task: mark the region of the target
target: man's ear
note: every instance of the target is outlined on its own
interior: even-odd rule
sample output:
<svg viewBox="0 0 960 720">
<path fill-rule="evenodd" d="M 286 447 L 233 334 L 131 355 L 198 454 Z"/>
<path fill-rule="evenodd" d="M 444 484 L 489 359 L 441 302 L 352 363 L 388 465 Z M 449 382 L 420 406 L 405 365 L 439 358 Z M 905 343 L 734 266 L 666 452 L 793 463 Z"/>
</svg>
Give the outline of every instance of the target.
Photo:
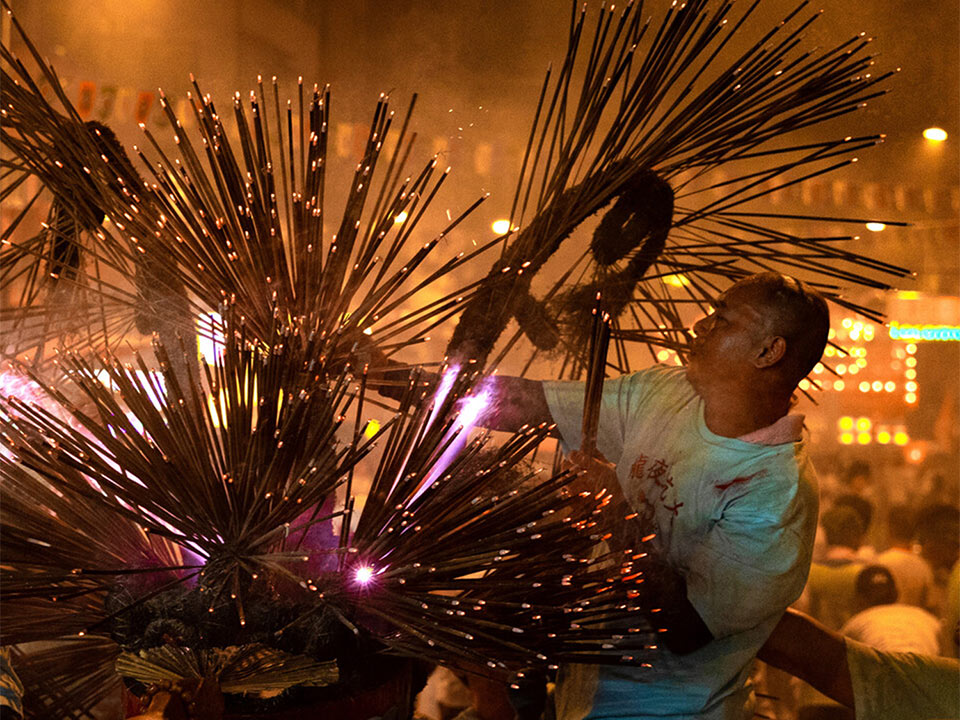
<svg viewBox="0 0 960 720">
<path fill-rule="evenodd" d="M 766 368 L 771 367 L 779 362 L 785 357 L 787 349 L 787 341 L 781 336 L 767 336 L 759 346 L 753 360 L 755 367 L 760 368 Z"/>
</svg>

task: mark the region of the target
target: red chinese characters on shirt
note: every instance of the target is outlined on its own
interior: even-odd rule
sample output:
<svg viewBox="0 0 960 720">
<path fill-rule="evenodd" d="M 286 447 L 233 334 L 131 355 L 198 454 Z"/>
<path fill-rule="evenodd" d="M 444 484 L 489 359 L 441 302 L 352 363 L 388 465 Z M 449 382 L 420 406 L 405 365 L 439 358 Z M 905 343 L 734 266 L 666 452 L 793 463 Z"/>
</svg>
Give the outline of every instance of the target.
<svg viewBox="0 0 960 720">
<path fill-rule="evenodd" d="M 653 518 L 658 505 L 671 513 L 671 519 L 677 516 L 684 503 L 677 501 L 676 492 L 670 466 L 665 460 L 648 456 L 640 452 L 631 467 L 630 477 L 638 482 L 640 486 L 639 500 L 641 507 L 635 508 L 638 512 L 647 517 Z"/>
</svg>

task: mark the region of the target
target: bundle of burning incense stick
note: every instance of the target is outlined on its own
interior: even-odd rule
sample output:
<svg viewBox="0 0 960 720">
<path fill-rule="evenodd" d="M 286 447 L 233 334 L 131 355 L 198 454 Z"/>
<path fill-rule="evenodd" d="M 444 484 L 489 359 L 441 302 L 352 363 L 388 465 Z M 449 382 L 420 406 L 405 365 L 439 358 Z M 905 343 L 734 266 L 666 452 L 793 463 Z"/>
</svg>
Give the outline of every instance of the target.
<svg viewBox="0 0 960 720">
<path fill-rule="evenodd" d="M 880 85 L 893 73 L 873 71 L 868 38 L 862 33 L 830 50 L 803 50 L 802 33 L 820 14 L 803 15 L 809 3 L 801 1 L 779 24 L 766 31 L 751 22 L 760 2 L 741 7 L 710 0 L 695 0 L 648 11 L 648 3 L 601 7 L 591 41 L 586 24 L 587 8 L 573 8 L 568 49 L 555 80 L 548 72 L 535 113 L 509 223 L 520 230 L 504 241 L 501 257 L 490 270 L 487 283 L 462 315 L 446 354 L 485 361 L 512 315 L 522 326 L 493 361 L 499 362 L 524 332 L 524 318 L 537 317 L 541 326 L 556 309 L 534 311 L 539 302 L 530 295 L 531 279 L 579 224 L 628 190 L 638 176 L 652 173 L 670 185 L 676 197 L 670 234 L 642 281 L 630 281 L 636 299 L 611 318 L 618 358 L 625 358 L 623 340 L 641 340 L 680 349 L 687 341 L 677 320 L 679 304 L 692 302 L 704 307 L 725 283 L 756 271 L 776 268 L 812 281 L 834 302 L 864 312 L 839 295 L 843 284 L 887 287 L 886 278 L 907 276 L 905 269 L 848 251 L 841 244 L 850 237 L 801 237 L 776 228 L 779 220 L 860 223 L 864 220 L 757 212 L 747 204 L 779 188 L 796 184 L 857 161 L 854 154 L 882 141 L 882 134 L 821 140 L 795 139 L 794 132 L 854 111 L 884 92 Z M 538 335 L 561 340 L 565 351 L 580 356 L 587 344 L 581 319 L 589 310 L 593 292 L 582 293 L 583 306 L 561 311 L 560 330 Z M 554 298 L 567 278 L 595 274 L 591 264 L 581 261 L 571 274 L 562 273 L 545 297 Z M 683 274 L 684 286 L 677 291 L 659 282 L 663 276 Z M 748 39 L 747 51 L 734 50 L 733 38 Z M 596 269 L 595 288 L 602 287 L 605 269 Z"/>
<path fill-rule="evenodd" d="M 72 349 L 117 347 L 136 325 L 141 331 L 158 332 L 173 356 L 177 336 L 194 337 L 198 318 L 217 312 L 225 301 L 246 318 L 247 331 L 264 343 L 277 315 L 285 320 L 291 332 L 324 337 L 321 353 L 344 356 L 362 332 L 372 333 L 387 350 L 422 340 L 430 328 L 457 312 L 477 288 L 461 287 L 408 310 L 412 298 L 486 249 L 489 244 L 431 265 L 438 243 L 484 200 L 479 198 L 431 239 L 415 239 L 421 222 L 448 175 L 433 157 L 422 169 L 404 176 L 414 137 L 408 132 L 412 101 L 398 133 L 385 95 L 377 102 L 363 154 L 353 172 L 345 208 L 332 237 L 324 237 L 328 137 L 331 117 L 329 89 L 316 87 L 307 99 L 301 79 L 296 103 L 288 101 L 284 118 L 276 77 L 270 94 L 260 82 L 246 109 L 237 92 L 232 112 L 240 143 L 230 143 L 226 120 L 194 81 L 189 99 L 199 137 L 193 141 L 162 96 L 160 104 L 175 134 L 179 157 L 170 157 L 145 127 L 146 149 L 133 148 L 141 163 L 138 169 L 106 128 L 81 122 L 53 72 L 13 18 L 13 22 L 44 79 L 53 88 L 56 105 L 44 98 L 24 63 L 3 47 L 3 141 L 14 156 L 0 194 L 8 196 L 32 173 L 42 184 L 15 222 L 2 231 L 0 280 L 20 288 L 20 304 L 0 310 L 13 353 L 44 349 L 51 342 Z M 15 232 L 42 192 L 51 192 L 59 212 L 70 220 L 14 242 Z M 91 313 L 69 331 L 54 321 L 62 312 L 63 288 L 88 290 Z M 61 272 L 60 245 L 71 249 L 69 272 Z"/>
<path fill-rule="evenodd" d="M 593 316 L 589 347 L 583 411 L 581 452 L 591 455 L 597 452 L 597 436 L 602 399 L 602 394 L 607 362 L 606 361 L 610 338 L 610 316 L 602 310 L 601 293 L 597 293 Z"/>
</svg>

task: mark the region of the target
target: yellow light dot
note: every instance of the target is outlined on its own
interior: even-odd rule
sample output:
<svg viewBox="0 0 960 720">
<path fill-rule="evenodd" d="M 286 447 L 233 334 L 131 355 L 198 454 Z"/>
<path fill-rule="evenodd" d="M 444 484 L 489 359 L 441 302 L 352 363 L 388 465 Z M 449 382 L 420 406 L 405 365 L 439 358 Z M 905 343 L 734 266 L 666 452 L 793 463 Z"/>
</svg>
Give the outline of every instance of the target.
<svg viewBox="0 0 960 720">
<path fill-rule="evenodd" d="M 866 359 L 862 357 L 858 357 L 856 361 L 856 365 L 861 368 L 862 368 L 866 367 L 867 363 Z"/>
<path fill-rule="evenodd" d="M 871 430 L 872 424 L 870 419 L 865 417 L 859 417 L 856 422 L 856 429 L 863 432 Z"/>
<path fill-rule="evenodd" d="M 363 433 L 365 437 L 370 438 L 374 437 L 380 429 L 380 422 L 374 419 L 370 419 L 367 423 L 364 429 Z"/>
<path fill-rule="evenodd" d="M 851 363 L 848 367 L 848 373 L 852 375 L 856 375 L 859 372 L 860 368 L 856 363 Z"/>
<path fill-rule="evenodd" d="M 907 433 L 903 431 L 896 431 L 893 437 L 894 443 L 899 446 L 902 446 L 907 444 L 909 440 L 909 437 Z"/>
<path fill-rule="evenodd" d="M 906 353 L 911 355 L 916 353 L 917 349 L 917 345 L 913 343 L 909 343 L 906 347 Z"/>
<path fill-rule="evenodd" d="M 867 222 L 866 227 L 869 231 L 874 232 L 880 232 L 884 230 L 886 226 L 883 222 Z"/>
<path fill-rule="evenodd" d="M 664 361 L 668 359 L 670 354 L 666 349 L 658 351 L 656 356 L 659 361 Z"/>
<path fill-rule="evenodd" d="M 924 456 L 924 451 L 920 448 L 915 447 L 910 450 L 908 454 L 909 460 L 914 463 L 918 463 L 923 460 Z"/>
<path fill-rule="evenodd" d="M 896 383 L 892 381 L 887 381 L 884 385 L 884 390 L 887 392 L 893 392 L 896 388 Z"/>
<path fill-rule="evenodd" d="M 914 357 L 910 357 L 906 358 L 905 363 L 907 367 L 912 368 L 916 366 L 917 364 L 917 359 Z"/>
<path fill-rule="evenodd" d="M 845 387 L 845 384 L 843 380 L 836 380 L 833 384 L 834 390 L 838 391 L 842 391 Z"/>
<path fill-rule="evenodd" d="M 679 274 L 670 274 L 662 277 L 662 282 L 673 287 L 680 288 L 685 287 L 690 285 L 690 280 L 685 275 Z"/>
<path fill-rule="evenodd" d="M 503 235 L 510 231 L 510 223 L 509 219 L 499 219 L 492 223 L 492 228 L 494 232 L 498 235 Z"/>
<path fill-rule="evenodd" d="M 841 324 L 844 329 L 849 329 L 853 326 L 853 322 L 851 318 L 844 318 Z"/>
<path fill-rule="evenodd" d="M 889 444 L 891 440 L 891 434 L 887 431 L 881 431 L 877 433 L 877 442 L 884 445 Z"/>
<path fill-rule="evenodd" d="M 870 389 L 870 383 L 866 381 L 861 381 L 858 387 L 861 392 L 868 392 Z"/>
<path fill-rule="evenodd" d="M 905 400 L 907 404 L 912 404 L 916 403 L 917 397 L 916 393 L 907 393 L 905 396 Z"/>
<path fill-rule="evenodd" d="M 883 390 L 883 384 L 881 381 L 877 380 L 878 381 L 873 381 L 872 385 L 871 383 L 872 390 L 879 392 Z"/>
<path fill-rule="evenodd" d="M 406 211 L 402 211 L 396 215 L 394 219 L 395 224 L 401 224 L 406 221 L 408 217 L 408 213 Z"/>
<path fill-rule="evenodd" d="M 917 389 L 917 383 L 914 381 L 908 381 L 905 385 L 905 390 L 908 392 L 915 392 Z"/>
<path fill-rule="evenodd" d="M 861 432 L 857 434 L 857 443 L 863 445 L 869 444 L 871 441 L 871 435 L 866 432 Z"/>
<path fill-rule="evenodd" d="M 833 357 L 836 353 L 836 350 L 831 346 L 827 346 L 824 352 L 825 356 L 829 357 Z M 831 332 L 835 332 L 832 329 Z"/>
<path fill-rule="evenodd" d="M 895 354 L 897 358 L 902 359 L 906 356 L 906 354 L 903 348 L 899 347 L 895 349 Z"/>
<path fill-rule="evenodd" d="M 852 444 L 855 436 L 851 433 L 842 433 L 839 438 L 841 443 L 847 445 Z"/>
<path fill-rule="evenodd" d="M 817 363 L 814 368 L 813 371 L 814 373 L 819 374 L 823 372 L 824 368 L 825 367 L 821 364 L 823 363 Z"/>
<path fill-rule="evenodd" d="M 917 370 L 912 368 L 905 371 L 905 377 L 908 379 L 915 379 L 917 375 Z"/>
<path fill-rule="evenodd" d="M 927 140 L 936 143 L 944 142 L 948 136 L 947 132 L 943 129 L 938 127 L 931 127 L 925 129 L 923 132 L 923 137 Z"/>
<path fill-rule="evenodd" d="M 809 389 L 811 384 L 810 384 L 809 380 L 805 379 L 804 379 L 800 381 L 799 385 L 798 385 L 801 390 L 805 390 Z"/>
<path fill-rule="evenodd" d="M 836 336 L 836 332 L 834 328 L 830 328 L 828 332 L 828 339 L 831 340 L 835 338 Z M 831 348 L 827 348 L 828 351 L 833 349 Z"/>
<path fill-rule="evenodd" d="M 839 364 L 836 368 L 836 372 L 840 375 L 844 375 L 847 371 L 847 366 L 844 364 Z"/>
<path fill-rule="evenodd" d="M 844 430 L 849 430 L 853 429 L 854 425 L 854 419 L 850 416 L 841 416 L 838 421 L 838 425 L 839 429 Z"/>
</svg>

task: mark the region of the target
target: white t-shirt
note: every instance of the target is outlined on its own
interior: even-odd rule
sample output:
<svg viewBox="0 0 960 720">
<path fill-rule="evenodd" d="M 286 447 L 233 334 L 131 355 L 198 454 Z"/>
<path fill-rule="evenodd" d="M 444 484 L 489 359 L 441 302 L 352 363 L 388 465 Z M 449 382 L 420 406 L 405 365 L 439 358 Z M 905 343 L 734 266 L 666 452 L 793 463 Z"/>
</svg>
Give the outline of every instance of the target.
<svg viewBox="0 0 960 720">
<path fill-rule="evenodd" d="M 954 659 L 909 653 L 879 651 L 852 640 L 846 640 L 846 648 L 854 699 L 856 720 L 947 720 L 960 717 L 960 664 Z"/>
<path fill-rule="evenodd" d="M 786 607 L 800 595 L 809 569 L 817 516 L 817 492 L 814 473 L 801 441 L 769 445 L 718 436 L 705 427 L 703 403 L 680 368 L 656 367 L 605 382 L 597 440 L 598 450 L 616 466 L 623 493 L 633 509 L 648 516 L 659 533 L 652 542 L 662 558 L 686 578 L 688 598 L 716 639 L 699 650 L 681 657 L 662 649 L 653 668 L 567 666 L 562 670 L 558 690 L 558 718 L 688 718 L 713 719 L 741 717 L 749 693 L 745 686 L 751 662 Z M 549 408 L 567 448 L 579 448 L 582 420 L 583 384 L 547 381 L 544 389 Z"/>
<path fill-rule="evenodd" d="M 874 606 L 862 611 L 853 616 L 840 630 L 841 634 L 879 650 L 894 652 L 910 652 L 931 655 L 939 655 L 940 620 L 920 607 L 899 603 Z"/>
</svg>

